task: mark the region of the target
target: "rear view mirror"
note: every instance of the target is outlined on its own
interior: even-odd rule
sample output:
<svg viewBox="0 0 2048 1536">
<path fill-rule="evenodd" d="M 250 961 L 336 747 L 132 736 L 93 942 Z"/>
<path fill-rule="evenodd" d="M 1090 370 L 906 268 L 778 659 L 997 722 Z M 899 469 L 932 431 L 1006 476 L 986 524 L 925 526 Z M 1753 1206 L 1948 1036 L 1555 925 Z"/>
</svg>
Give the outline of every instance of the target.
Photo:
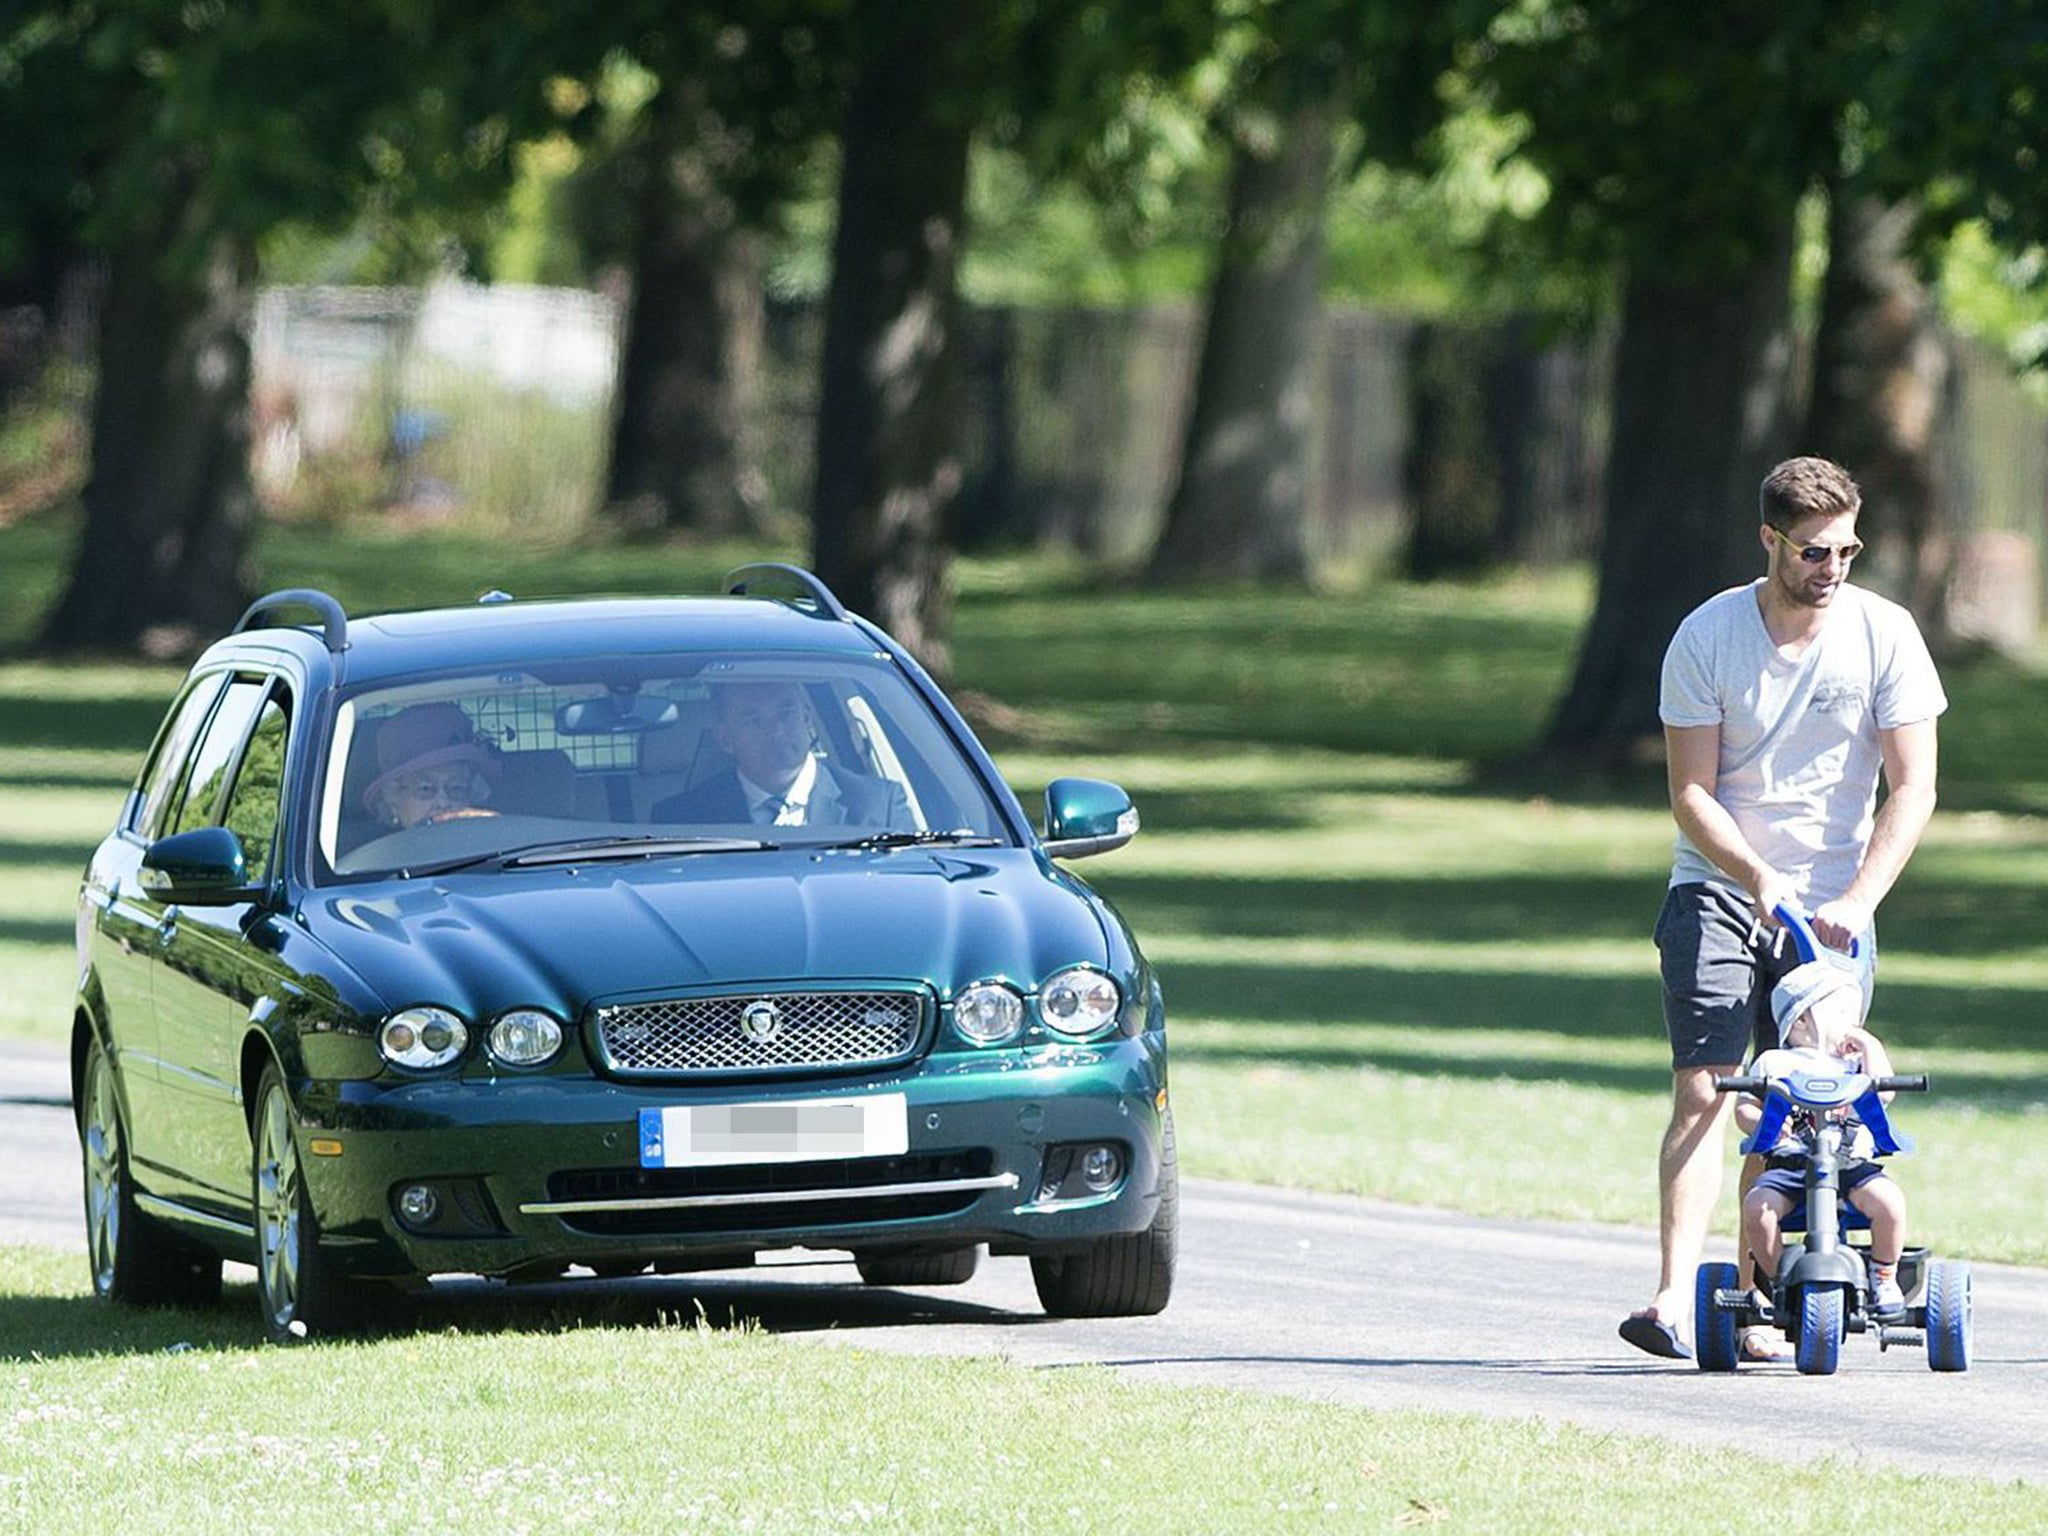
<svg viewBox="0 0 2048 1536">
<path fill-rule="evenodd" d="M 555 712 L 555 728 L 559 735 L 600 735 L 636 733 L 674 724 L 681 716 L 675 700 L 656 696 L 608 694 L 563 704 Z"/>
</svg>

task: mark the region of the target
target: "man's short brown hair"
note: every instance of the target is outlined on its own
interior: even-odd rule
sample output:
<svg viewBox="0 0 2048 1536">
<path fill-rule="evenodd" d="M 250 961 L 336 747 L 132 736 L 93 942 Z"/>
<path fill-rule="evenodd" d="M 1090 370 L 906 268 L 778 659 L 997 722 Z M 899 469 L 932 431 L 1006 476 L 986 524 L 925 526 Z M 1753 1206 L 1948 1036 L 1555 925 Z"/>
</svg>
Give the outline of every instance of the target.
<svg viewBox="0 0 2048 1536">
<path fill-rule="evenodd" d="M 1759 491 L 1761 520 L 1783 532 L 1807 517 L 1859 513 L 1861 504 L 1860 491 L 1846 470 L 1834 462 L 1818 457 L 1798 457 L 1781 462 L 1766 476 Z"/>
</svg>

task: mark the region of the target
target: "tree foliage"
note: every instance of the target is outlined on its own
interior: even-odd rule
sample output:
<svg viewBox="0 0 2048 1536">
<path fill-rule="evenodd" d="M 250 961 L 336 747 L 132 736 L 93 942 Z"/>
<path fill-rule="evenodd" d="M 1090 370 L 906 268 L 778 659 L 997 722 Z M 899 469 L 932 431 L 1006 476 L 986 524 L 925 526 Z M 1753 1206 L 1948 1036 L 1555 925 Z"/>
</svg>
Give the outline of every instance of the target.
<svg viewBox="0 0 2048 1536">
<path fill-rule="evenodd" d="M 1648 0 L 1527 0 L 1499 20 L 1472 63 L 1500 104 L 1532 125 L 1522 150 L 1551 181 L 1542 224 L 1555 249 L 1614 267 L 1626 284 L 1597 606 L 1571 687 L 1550 727 L 1552 749 L 1605 755 L 1656 733 L 1655 660 L 1682 612 L 1715 589 L 1754 573 L 1753 488 L 1768 464 L 1798 442 L 1792 408 L 1804 393 L 1785 317 L 1790 222 L 1803 195 L 1825 186 L 1839 218 L 1873 206 L 1908 215 L 1930 206 L 1944 219 L 1984 216 L 2013 238 L 2026 237 L 2048 201 L 2028 175 L 2041 140 L 2037 94 L 2043 45 L 2039 4 L 1738 0 L 1680 20 Z M 1874 369 L 1907 370 L 1912 347 L 1857 348 L 1846 331 L 1875 335 L 1845 284 L 1832 285 L 1823 320 L 1830 441 L 1902 447 L 1909 436 L 1851 427 L 1839 409 L 1849 399 L 1868 409 L 1900 392 Z M 1862 285 L 1869 304 L 1902 291 L 1895 281 Z M 1867 375 L 1849 392 L 1835 387 L 1859 370 Z"/>
</svg>

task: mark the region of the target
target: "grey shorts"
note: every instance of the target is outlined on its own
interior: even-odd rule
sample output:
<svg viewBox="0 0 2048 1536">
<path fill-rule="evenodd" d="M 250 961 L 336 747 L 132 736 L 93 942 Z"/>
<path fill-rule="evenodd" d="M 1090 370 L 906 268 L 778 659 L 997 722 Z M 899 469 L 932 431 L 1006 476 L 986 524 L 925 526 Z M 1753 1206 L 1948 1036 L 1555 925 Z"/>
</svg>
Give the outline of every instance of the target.
<svg viewBox="0 0 2048 1536">
<path fill-rule="evenodd" d="M 1774 928 L 1757 932 L 1751 903 L 1738 892 L 1704 882 L 1670 887 L 1653 933 L 1660 955 L 1665 1020 L 1672 1047 L 1673 1069 L 1719 1065 L 1734 1070 L 1756 1050 L 1777 1044 L 1769 1000 L 1776 981 L 1798 961 L 1788 941 L 1773 955 Z"/>
</svg>

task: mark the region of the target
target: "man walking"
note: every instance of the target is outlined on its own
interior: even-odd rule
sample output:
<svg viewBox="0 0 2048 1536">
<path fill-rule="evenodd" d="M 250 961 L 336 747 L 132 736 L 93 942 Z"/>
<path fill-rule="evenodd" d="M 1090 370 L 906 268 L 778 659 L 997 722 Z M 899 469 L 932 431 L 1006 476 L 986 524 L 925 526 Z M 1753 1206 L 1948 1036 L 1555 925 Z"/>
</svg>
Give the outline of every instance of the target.
<svg viewBox="0 0 2048 1536">
<path fill-rule="evenodd" d="M 1765 576 L 1714 596 L 1683 620 L 1665 655 L 1660 702 L 1676 836 L 1673 873 L 1656 928 L 1673 1065 L 1673 1107 L 1659 1157 L 1661 1271 L 1653 1303 L 1622 1321 L 1621 1337 L 1654 1355 L 1687 1359 L 1691 1351 L 1681 1327 L 1722 1176 L 1729 1097 L 1713 1091 L 1714 1075 L 1737 1072 L 1768 1021 L 1771 986 L 1795 962 L 1769 914 L 1784 902 L 1806 909 L 1823 944 L 1874 946 L 1873 915 L 1915 849 L 1936 803 L 1937 721 L 1947 702 L 1923 639 L 1907 610 L 1849 582 L 1861 495 L 1846 471 L 1825 459 L 1796 457 L 1773 468 L 1760 489 Z M 1880 770 L 1888 792 L 1877 805 Z"/>
</svg>

